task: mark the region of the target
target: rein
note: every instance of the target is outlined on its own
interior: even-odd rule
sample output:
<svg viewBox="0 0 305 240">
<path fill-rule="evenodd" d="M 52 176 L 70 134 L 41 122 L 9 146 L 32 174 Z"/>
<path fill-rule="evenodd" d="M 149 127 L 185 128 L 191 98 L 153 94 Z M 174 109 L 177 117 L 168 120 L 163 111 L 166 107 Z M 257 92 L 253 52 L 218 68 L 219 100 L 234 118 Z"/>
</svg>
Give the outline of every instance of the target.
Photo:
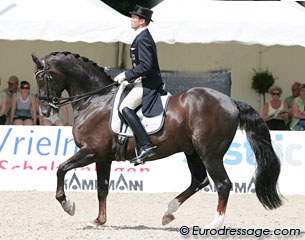
<svg viewBox="0 0 305 240">
<path fill-rule="evenodd" d="M 47 101 L 49 105 L 50 106 L 54 108 L 59 109 L 60 107 L 68 104 L 77 102 L 90 96 L 101 92 L 106 89 L 114 86 L 119 84 L 116 82 L 114 82 L 108 85 L 101 88 L 99 88 L 89 92 L 74 96 L 65 97 L 61 97 L 53 96 L 49 94 L 49 88 L 48 90 L 49 81 L 53 80 L 52 77 L 48 71 L 46 67 L 46 64 L 44 64 L 44 69 L 36 72 L 34 78 L 37 82 L 37 77 L 40 73 L 44 73 L 43 79 L 46 83 L 46 89 L 47 95 L 42 97 L 39 93 L 38 95 L 38 99 Z M 53 81 L 54 86 L 56 87 L 55 83 Z"/>
</svg>

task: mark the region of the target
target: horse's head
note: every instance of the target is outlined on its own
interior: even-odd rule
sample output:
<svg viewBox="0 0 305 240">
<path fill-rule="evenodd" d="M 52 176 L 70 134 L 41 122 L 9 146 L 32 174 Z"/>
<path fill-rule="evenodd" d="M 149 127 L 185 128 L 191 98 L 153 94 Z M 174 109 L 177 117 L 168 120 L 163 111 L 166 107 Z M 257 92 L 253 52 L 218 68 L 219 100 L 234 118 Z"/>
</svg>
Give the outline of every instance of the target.
<svg viewBox="0 0 305 240">
<path fill-rule="evenodd" d="M 100 67 L 94 62 L 85 57 L 81 57 L 79 54 L 75 54 L 68 52 L 54 52 L 40 59 L 36 54 L 32 53 L 32 58 L 36 66 L 35 77 L 37 84 L 41 110 L 42 114 L 48 116 L 49 113 L 52 107 L 57 108 L 64 104 L 71 103 L 73 106 L 78 105 L 81 109 L 85 100 L 95 95 L 102 95 L 110 91 L 116 84 L 106 72 L 105 72 L 103 67 Z M 61 94 L 63 90 L 67 90 L 70 98 L 61 98 Z"/>
<path fill-rule="evenodd" d="M 51 108 L 55 108 L 58 109 L 59 100 L 62 92 L 64 88 L 62 87 L 60 83 L 56 82 L 55 81 L 53 75 L 54 77 L 54 72 L 49 67 L 47 62 L 45 58 L 40 59 L 35 53 L 32 53 L 32 58 L 34 62 L 36 65 L 35 74 L 35 78 L 37 83 L 38 91 L 38 98 L 40 101 L 40 110 L 43 115 L 48 117 L 50 116 Z"/>
</svg>

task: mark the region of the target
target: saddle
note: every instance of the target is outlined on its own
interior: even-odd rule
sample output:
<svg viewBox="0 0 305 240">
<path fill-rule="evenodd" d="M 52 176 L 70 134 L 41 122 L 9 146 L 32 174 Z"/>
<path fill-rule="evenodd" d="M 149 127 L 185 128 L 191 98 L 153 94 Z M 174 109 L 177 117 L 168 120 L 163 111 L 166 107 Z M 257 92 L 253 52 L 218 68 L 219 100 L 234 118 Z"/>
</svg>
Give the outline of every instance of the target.
<svg viewBox="0 0 305 240">
<path fill-rule="evenodd" d="M 119 108 L 120 104 L 127 95 L 134 85 L 132 83 L 127 85 L 123 82 L 118 89 L 114 101 L 111 113 L 110 122 L 110 128 L 114 134 L 118 136 L 117 140 L 116 157 L 116 161 L 126 161 L 126 156 L 125 158 L 127 143 L 129 138 L 133 138 L 134 136 L 132 131 L 127 124 L 123 117 L 119 112 Z M 164 110 L 162 113 L 157 116 L 153 117 L 145 117 L 142 113 L 142 105 L 135 109 L 137 115 L 141 121 L 148 135 L 154 134 L 161 130 L 164 124 L 165 118 L 165 114 L 167 107 L 168 101 L 171 94 L 166 91 L 162 89 L 161 95 L 161 99 Z"/>
</svg>

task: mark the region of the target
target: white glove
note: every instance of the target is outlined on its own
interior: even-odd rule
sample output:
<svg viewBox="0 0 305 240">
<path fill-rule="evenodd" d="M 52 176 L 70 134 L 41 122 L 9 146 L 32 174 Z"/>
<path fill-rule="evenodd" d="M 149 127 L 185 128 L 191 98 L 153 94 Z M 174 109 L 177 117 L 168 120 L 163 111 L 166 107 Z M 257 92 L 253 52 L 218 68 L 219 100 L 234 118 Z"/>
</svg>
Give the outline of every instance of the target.
<svg viewBox="0 0 305 240">
<path fill-rule="evenodd" d="M 130 83 L 126 80 L 125 80 L 121 83 L 121 87 L 123 85 L 125 87 L 129 85 Z"/>
<path fill-rule="evenodd" d="M 120 84 L 126 79 L 125 72 L 123 72 L 119 74 L 114 78 L 114 81 Z"/>
</svg>

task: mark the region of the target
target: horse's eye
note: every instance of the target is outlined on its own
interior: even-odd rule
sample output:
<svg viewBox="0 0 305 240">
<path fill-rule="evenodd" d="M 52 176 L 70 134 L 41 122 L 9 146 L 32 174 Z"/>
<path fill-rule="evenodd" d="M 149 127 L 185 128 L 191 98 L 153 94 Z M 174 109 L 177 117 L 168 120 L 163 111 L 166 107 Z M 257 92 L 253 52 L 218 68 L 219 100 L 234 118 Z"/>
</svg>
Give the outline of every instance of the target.
<svg viewBox="0 0 305 240">
<path fill-rule="evenodd" d="M 35 79 L 38 81 L 43 81 L 44 79 L 44 73 L 42 71 L 38 71 L 35 75 Z"/>
<path fill-rule="evenodd" d="M 38 77 L 38 81 L 43 81 L 44 79 L 44 78 L 43 74 L 39 74 Z"/>
</svg>

